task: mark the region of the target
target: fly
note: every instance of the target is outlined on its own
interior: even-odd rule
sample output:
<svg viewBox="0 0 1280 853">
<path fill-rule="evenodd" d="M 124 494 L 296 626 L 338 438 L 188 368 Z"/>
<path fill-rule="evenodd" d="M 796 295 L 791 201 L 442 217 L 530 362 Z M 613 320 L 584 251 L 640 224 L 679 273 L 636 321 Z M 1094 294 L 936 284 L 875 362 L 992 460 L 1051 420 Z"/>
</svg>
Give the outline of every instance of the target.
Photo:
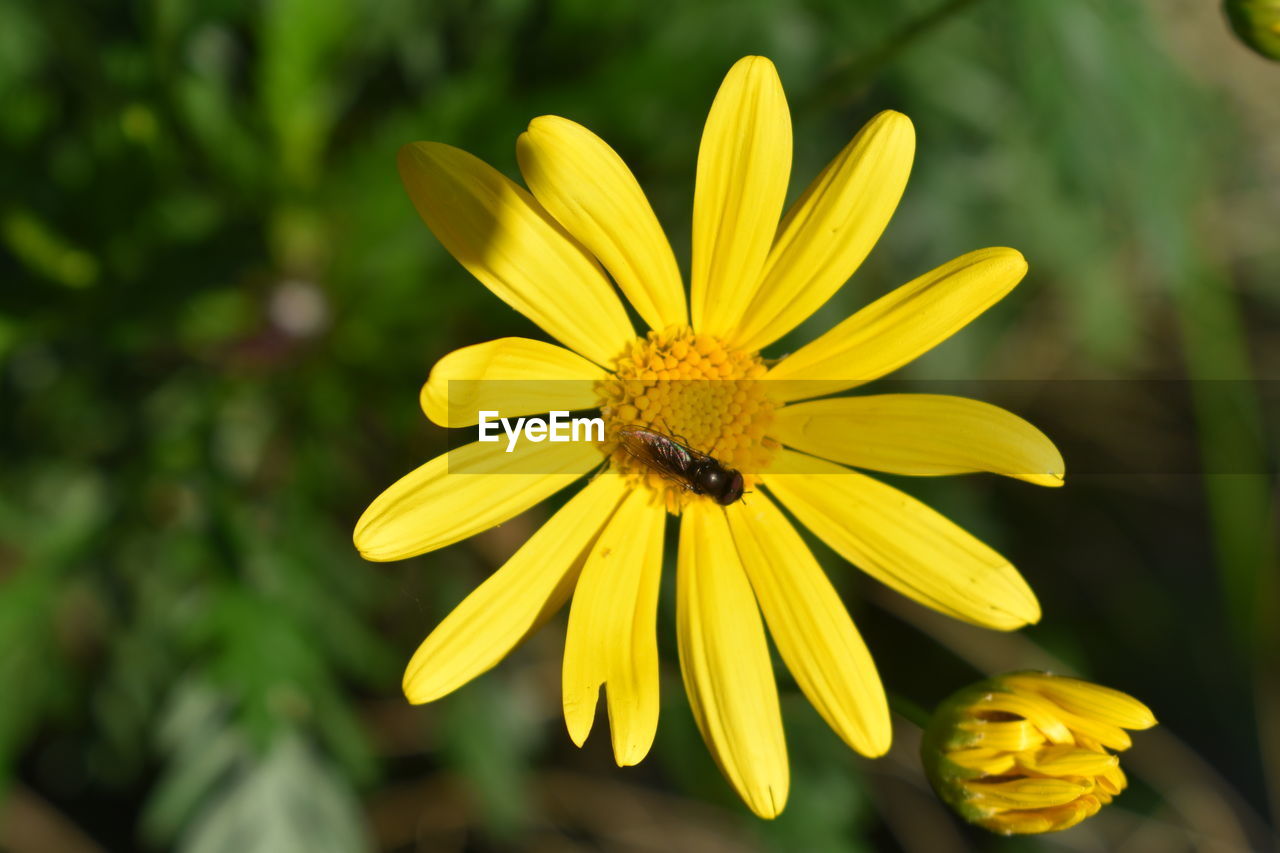
<svg viewBox="0 0 1280 853">
<path fill-rule="evenodd" d="M 721 505 L 729 505 L 741 499 L 744 488 L 744 479 L 739 471 L 727 468 L 711 456 L 693 449 L 664 434 L 636 425 L 621 426 L 617 434 L 622 447 L 631 455 L 659 473 L 679 483 L 686 489 L 700 495 L 707 495 Z"/>
</svg>

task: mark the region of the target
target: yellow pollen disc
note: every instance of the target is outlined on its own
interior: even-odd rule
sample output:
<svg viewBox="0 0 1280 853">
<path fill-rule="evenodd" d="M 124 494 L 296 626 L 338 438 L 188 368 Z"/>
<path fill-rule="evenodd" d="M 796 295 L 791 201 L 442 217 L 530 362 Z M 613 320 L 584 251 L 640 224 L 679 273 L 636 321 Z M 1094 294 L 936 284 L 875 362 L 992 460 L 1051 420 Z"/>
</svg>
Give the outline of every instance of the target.
<svg viewBox="0 0 1280 853">
<path fill-rule="evenodd" d="M 681 483 L 659 473 L 618 445 L 617 430 L 624 426 L 639 426 L 661 433 L 742 473 L 747 491 L 751 489 L 757 474 L 765 469 L 778 445 L 764 436 L 772 421 L 775 405 L 766 395 L 763 379 L 766 369 L 758 354 L 727 348 L 718 338 L 693 332 L 689 327 L 672 327 L 634 340 L 616 362 L 614 376 L 597 384 L 606 426 L 604 449 L 614 468 L 651 489 L 674 515 L 692 500 L 707 498 L 693 494 Z"/>
</svg>

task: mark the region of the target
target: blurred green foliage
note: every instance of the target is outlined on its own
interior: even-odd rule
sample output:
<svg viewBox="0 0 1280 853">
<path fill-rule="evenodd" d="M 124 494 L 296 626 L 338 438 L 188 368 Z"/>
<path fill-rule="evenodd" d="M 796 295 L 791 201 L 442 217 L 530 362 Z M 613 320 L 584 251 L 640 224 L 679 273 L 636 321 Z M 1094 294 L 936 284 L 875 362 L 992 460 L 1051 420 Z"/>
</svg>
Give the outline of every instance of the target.
<svg viewBox="0 0 1280 853">
<path fill-rule="evenodd" d="M 670 595 L 659 622 L 668 668 L 658 745 L 639 771 L 618 771 L 599 748 L 567 749 L 556 708 L 559 628 L 549 627 L 496 672 L 426 710 L 402 705 L 397 677 L 414 644 L 537 523 L 521 518 L 476 541 L 390 567 L 361 563 L 347 538 L 358 512 L 384 485 L 445 446 L 416 410 L 416 393 L 433 360 L 456 347 L 507 334 L 539 334 L 448 259 L 413 213 L 393 169 L 397 147 L 416 138 L 457 144 L 514 175 L 514 139 L 531 117 L 551 111 L 584 122 L 613 144 L 641 179 L 685 266 L 697 137 L 719 78 L 739 55 L 762 52 L 778 64 L 797 120 L 793 196 L 878 108 L 900 108 L 916 121 L 920 147 L 911 186 L 883 242 L 851 284 L 778 350 L 783 352 L 894 285 L 973 247 L 1006 243 L 1026 253 L 1034 272 L 1017 294 L 913 368 L 913 376 L 1275 378 L 1277 298 L 1275 104 L 1253 88 L 1265 65 L 1230 41 L 1224 22 L 1192 5 L 1081 0 L 966 3 L 918 28 L 934 5 L 823 0 L 603 4 L 574 0 L 87 2 L 13 0 L 0 5 L 0 460 L 0 776 L 9 786 L 7 845 L 23 850 L 15 809 L 34 796 L 103 847 L 197 851 L 519 848 L 862 850 L 1031 847 L 956 829 L 921 788 L 908 750 L 874 765 L 847 754 L 788 683 L 783 687 L 794 782 L 788 813 L 767 826 L 746 817 L 701 747 L 675 676 Z M 1039 591 L 1048 617 L 1029 636 L 1086 673 L 1135 693 L 1226 777 L 1199 781 L 1223 797 L 1231 820 L 1199 829 L 1264 843 L 1268 794 L 1260 748 L 1277 737 L 1274 479 L 1088 477 L 1053 496 L 979 479 L 906 484 L 1013 556 Z M 979 667 L 863 601 L 874 587 L 824 554 L 902 707 L 929 707 Z M 1263 472 L 1276 456 L 1253 397 L 1199 405 L 1205 459 Z M 1160 826 L 1192 820 L 1149 778 L 1120 801 Z M 1257 440 L 1236 443 L 1225 421 L 1242 413 Z"/>
</svg>

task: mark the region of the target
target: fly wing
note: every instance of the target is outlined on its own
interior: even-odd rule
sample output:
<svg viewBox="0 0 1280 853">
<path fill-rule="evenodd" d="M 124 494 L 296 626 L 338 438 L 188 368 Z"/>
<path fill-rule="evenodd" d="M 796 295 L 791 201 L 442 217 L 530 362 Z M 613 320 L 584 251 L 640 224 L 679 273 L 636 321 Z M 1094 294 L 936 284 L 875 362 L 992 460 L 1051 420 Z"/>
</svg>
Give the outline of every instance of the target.
<svg viewBox="0 0 1280 853">
<path fill-rule="evenodd" d="M 618 432 L 619 441 L 628 453 L 661 473 L 688 484 L 694 463 L 702 456 L 696 452 L 663 434 L 639 427 L 623 427 Z"/>
</svg>

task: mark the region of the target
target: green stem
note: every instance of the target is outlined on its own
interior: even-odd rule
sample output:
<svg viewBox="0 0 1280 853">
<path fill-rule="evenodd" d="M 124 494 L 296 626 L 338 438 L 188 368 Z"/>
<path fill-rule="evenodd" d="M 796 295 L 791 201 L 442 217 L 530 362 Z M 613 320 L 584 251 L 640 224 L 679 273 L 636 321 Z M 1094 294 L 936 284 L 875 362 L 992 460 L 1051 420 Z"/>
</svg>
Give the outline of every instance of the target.
<svg viewBox="0 0 1280 853">
<path fill-rule="evenodd" d="M 933 9 L 911 19 L 869 52 L 841 63 L 834 67 L 817 87 L 818 96 L 812 100 L 816 105 L 827 106 L 841 94 L 859 89 L 869 81 L 875 74 L 898 58 L 901 54 L 933 30 L 950 19 L 977 4 L 981 0 L 946 0 Z"/>
<path fill-rule="evenodd" d="M 927 727 L 931 715 L 926 709 L 908 698 L 890 691 L 887 696 L 891 711 L 923 729 Z"/>
</svg>

